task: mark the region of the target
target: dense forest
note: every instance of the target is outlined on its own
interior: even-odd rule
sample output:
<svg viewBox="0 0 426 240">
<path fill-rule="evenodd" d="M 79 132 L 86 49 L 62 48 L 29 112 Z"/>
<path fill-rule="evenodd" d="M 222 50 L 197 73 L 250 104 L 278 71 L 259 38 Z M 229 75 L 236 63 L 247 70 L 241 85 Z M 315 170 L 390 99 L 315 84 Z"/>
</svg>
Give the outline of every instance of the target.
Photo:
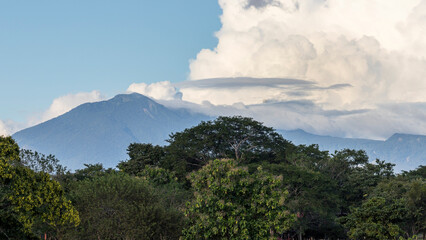
<svg viewBox="0 0 426 240">
<path fill-rule="evenodd" d="M 424 239 L 426 228 L 426 166 L 420 166 L 415 170 L 395 174 L 392 165 L 381 160 L 370 161 L 364 151 L 346 149 L 332 153 L 319 150 L 317 145 L 294 145 L 272 129 L 250 118 L 237 117 L 220 117 L 213 121 L 203 122 L 196 126 L 170 135 L 167 146 L 157 146 L 147 143 L 131 143 L 128 147 L 128 160 L 120 162 L 115 169 L 104 169 L 102 164 L 88 165 L 84 168 L 70 172 L 54 156 L 21 149 L 11 137 L 0 137 L 0 239 L 228 239 Z"/>
</svg>

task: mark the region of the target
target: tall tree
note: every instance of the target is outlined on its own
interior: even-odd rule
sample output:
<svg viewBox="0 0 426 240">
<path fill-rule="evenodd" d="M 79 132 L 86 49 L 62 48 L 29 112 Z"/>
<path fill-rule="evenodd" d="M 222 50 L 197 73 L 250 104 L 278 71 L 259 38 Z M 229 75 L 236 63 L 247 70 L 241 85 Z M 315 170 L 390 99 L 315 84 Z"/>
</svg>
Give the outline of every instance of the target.
<svg viewBox="0 0 426 240">
<path fill-rule="evenodd" d="M 207 164 L 210 160 L 224 158 L 230 158 L 234 159 L 239 163 L 247 164 L 251 162 L 270 161 L 284 161 L 286 148 L 291 144 L 283 138 L 271 128 L 265 126 L 261 123 L 249 118 L 238 116 L 232 117 L 220 117 L 213 121 L 202 122 L 199 125 L 171 135 L 169 140 L 167 140 L 170 144 L 167 148 L 169 162 L 174 163 L 176 168 L 181 170 L 183 167 L 188 172 L 198 169 Z"/>
<path fill-rule="evenodd" d="M 142 179 L 121 173 L 112 172 L 78 181 L 74 186 L 70 194 L 73 201 L 76 207 L 79 211 L 82 219 L 80 226 L 75 231 L 68 231 L 67 238 L 72 239 L 179 239 L 182 227 L 184 223 L 182 212 L 170 204 L 165 202 L 166 196 L 159 195 L 159 193 L 164 194 L 164 192 L 153 188 L 151 184 Z"/>
<path fill-rule="evenodd" d="M 369 195 L 368 198 L 379 197 L 385 198 L 388 202 L 396 200 L 403 202 L 406 210 L 406 214 L 399 226 L 405 233 L 406 237 L 417 235 L 426 231 L 426 180 L 423 178 L 413 178 L 409 175 L 402 174 L 394 178 L 385 180 L 379 183 Z"/>
<path fill-rule="evenodd" d="M 65 174 L 66 170 L 66 167 L 62 166 L 59 161 L 55 156 L 51 154 L 47 155 L 30 150 L 26 149 L 20 149 L 20 163 L 24 166 L 29 168 L 37 172 L 44 172 L 53 175 L 59 176 Z"/>
<path fill-rule="evenodd" d="M 195 199 L 189 203 L 185 213 L 190 222 L 190 226 L 183 231 L 183 239 L 273 239 L 275 235 L 288 229 L 294 220 L 294 215 L 290 214 L 285 204 L 287 193 L 281 189 L 281 177 L 274 176 L 266 173 L 259 169 L 254 174 L 250 174 L 247 169 L 236 166 L 235 160 L 214 160 L 198 171 L 191 174 L 190 179 L 195 195 Z"/>
<path fill-rule="evenodd" d="M 399 225 L 405 217 L 407 210 L 404 202 L 399 199 L 390 200 L 380 197 L 373 197 L 363 202 L 363 204 L 359 207 L 351 209 L 351 213 L 345 218 L 345 226 L 349 228 L 348 235 L 350 239 L 375 239 L 382 240 L 397 239 L 401 236 L 403 236 L 403 231 Z"/>
<path fill-rule="evenodd" d="M 71 202 L 65 198 L 64 193 L 59 183 L 51 179 L 50 175 L 44 172 L 36 172 L 26 167 L 22 166 L 19 156 L 19 147 L 11 137 L 0 137 L 0 185 L 2 189 L 2 195 L 0 204 L 3 207 L 0 221 L 5 222 L 4 218 L 12 220 L 15 225 L 17 233 L 8 231 L 9 234 L 14 234 L 21 235 L 21 232 L 29 236 L 47 231 L 51 231 L 54 234 L 58 234 L 59 226 L 67 224 L 79 225 L 79 219 L 78 213 L 71 204 Z"/>
<path fill-rule="evenodd" d="M 307 169 L 303 167 L 283 163 L 279 164 L 267 164 L 263 165 L 264 169 L 273 174 L 283 176 L 282 184 L 282 188 L 288 190 L 289 194 L 287 204 L 291 213 L 296 214 L 297 218 L 291 229 L 293 233 L 296 233 L 299 239 L 311 237 L 316 238 L 324 238 L 331 237 L 338 238 L 344 236 L 343 229 L 336 220 L 336 213 L 339 209 L 340 200 L 336 182 L 332 180 L 329 176 L 319 171 L 312 169 Z"/>
<path fill-rule="evenodd" d="M 120 162 L 117 167 L 122 171 L 132 175 L 136 175 L 144 170 L 146 166 L 156 166 L 158 167 L 163 165 L 162 162 L 164 157 L 166 153 L 164 148 L 160 146 L 156 145 L 139 143 L 133 143 L 128 146 L 127 150 L 130 160 Z"/>
</svg>

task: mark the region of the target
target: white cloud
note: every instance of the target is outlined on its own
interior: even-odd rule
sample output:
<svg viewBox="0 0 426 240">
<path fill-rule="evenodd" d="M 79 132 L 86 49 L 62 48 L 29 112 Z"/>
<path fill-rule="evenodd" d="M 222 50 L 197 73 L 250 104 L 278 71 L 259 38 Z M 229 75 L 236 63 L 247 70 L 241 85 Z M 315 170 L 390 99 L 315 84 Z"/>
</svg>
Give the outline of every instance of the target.
<svg viewBox="0 0 426 240">
<path fill-rule="evenodd" d="M 6 136 L 10 135 L 9 129 L 8 128 L 4 122 L 0 120 L 0 136 Z"/>
<path fill-rule="evenodd" d="M 247 105 L 240 103 L 230 105 L 214 105 L 207 101 L 197 104 L 180 100 L 173 100 L 171 101 L 159 101 L 166 106 L 173 108 L 187 108 L 213 117 L 223 115 L 228 116 L 239 115 L 251 117 L 257 120 L 265 123 L 265 125 L 284 130 L 301 129 L 314 134 L 356 138 L 386 139 L 395 133 L 422 134 L 426 136 L 426 103 L 403 103 L 383 105 L 374 109 L 361 109 L 350 111 L 327 110 L 310 101 L 292 101 Z"/>
<path fill-rule="evenodd" d="M 316 100 L 318 95 L 330 95 L 334 92 L 343 90 L 352 86 L 346 84 L 334 85 L 321 87 L 316 82 L 293 79 L 273 78 L 217 78 L 213 79 L 206 79 L 195 81 L 188 81 L 175 84 L 183 94 L 182 98 L 183 100 L 199 104 L 205 101 L 209 101 L 213 104 L 220 105 L 231 105 L 236 103 L 251 104 L 260 104 L 266 102 L 271 102 L 298 100 Z"/>
<path fill-rule="evenodd" d="M 134 83 L 129 86 L 127 90 L 129 92 L 133 92 L 141 94 L 158 100 L 167 100 L 180 99 L 181 97 L 181 93 L 168 81 L 164 81 L 162 82 L 158 82 L 150 84 L 142 83 Z"/>
<path fill-rule="evenodd" d="M 315 81 L 320 86 L 329 86 L 335 84 L 349 84 L 354 86 L 329 93 L 319 92 L 310 95 L 312 100 L 328 109 L 341 109 L 372 108 L 379 104 L 426 101 L 426 82 L 423 78 L 426 74 L 426 38 L 423 37 L 426 32 L 426 0 L 360 0 L 356 1 L 344 0 L 249 0 L 218 0 L 223 10 L 221 30 L 216 34 L 219 40 L 217 47 L 213 50 L 203 49 L 190 64 L 190 80 L 196 80 L 210 78 L 237 77 L 277 78 L 294 78 Z M 222 93 L 216 101 L 220 105 L 232 94 L 232 98 L 247 104 L 252 103 L 254 89 Z M 199 92 L 181 89 L 184 99 L 199 102 L 204 99 L 196 99 L 198 94 L 202 96 L 208 95 L 206 88 Z M 259 88 L 258 92 L 263 92 L 263 100 L 283 95 L 276 90 Z"/>
<path fill-rule="evenodd" d="M 204 113 L 239 114 L 250 116 L 278 128 L 289 129 L 300 128 L 314 133 L 352 137 L 385 138 L 396 132 L 426 134 L 426 37 L 426 0 L 288 0 L 218 0 L 224 12 L 221 17 L 222 27 L 216 34 L 219 41 L 215 49 L 202 49 L 190 64 L 190 81 L 176 84 L 182 94 L 182 100 L 199 104 L 194 108 Z M 270 79 L 295 79 L 296 84 L 288 84 Z"/>
<path fill-rule="evenodd" d="M 52 103 L 48 109 L 40 115 L 31 117 L 29 121 L 27 127 L 32 126 L 37 124 L 51 119 L 61 115 L 80 105 L 84 103 L 91 102 L 95 102 L 100 101 L 106 98 L 98 91 L 95 90 L 90 92 L 82 92 L 74 94 L 68 94 L 57 98 L 52 101 Z"/>
<path fill-rule="evenodd" d="M 11 135 L 15 132 L 25 127 L 27 125 L 20 123 L 9 120 L 0 120 L 0 136 L 7 136 Z"/>
<path fill-rule="evenodd" d="M 34 114 L 28 118 L 29 119 L 25 122 L 4 121 L 0 120 L 0 135 L 11 135 L 25 128 L 31 127 L 40 123 L 44 122 L 61 115 L 80 105 L 84 103 L 91 102 L 95 102 L 100 101 L 106 99 L 100 92 L 95 90 L 90 92 L 82 92 L 74 94 L 68 94 L 57 98 L 53 100 L 51 104 L 47 110 L 43 112 Z"/>
</svg>

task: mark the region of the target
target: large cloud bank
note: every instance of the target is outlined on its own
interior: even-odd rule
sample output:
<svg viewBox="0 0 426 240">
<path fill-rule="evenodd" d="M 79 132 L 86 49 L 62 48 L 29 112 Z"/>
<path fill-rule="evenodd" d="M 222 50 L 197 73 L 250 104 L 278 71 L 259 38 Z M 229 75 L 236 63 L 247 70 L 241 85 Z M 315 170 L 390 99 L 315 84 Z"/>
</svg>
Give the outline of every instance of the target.
<svg viewBox="0 0 426 240">
<path fill-rule="evenodd" d="M 337 84 L 348 84 L 353 86 L 325 94 L 322 92 L 311 96 L 315 103 L 327 108 L 340 109 L 372 108 L 379 104 L 413 102 L 421 102 L 426 101 L 426 25 L 426 1 L 416 0 L 302 0 L 218 0 L 224 12 L 221 18 L 222 28 L 216 34 L 220 42 L 214 50 L 203 49 L 190 64 L 190 79 L 194 80 L 212 78 L 238 77 L 275 78 L 293 78 L 314 81 L 322 88 Z M 194 97 L 184 93 L 183 99 L 195 101 Z M 270 98 L 270 91 L 263 91 L 265 99 Z M 215 103 L 215 99 L 208 100 Z"/>
<path fill-rule="evenodd" d="M 426 134 L 426 37 L 426 0 L 280 0 L 218 0 L 224 12 L 221 17 L 222 27 L 216 34 L 219 41 L 216 49 L 202 49 L 190 64 L 189 81 L 176 85 L 183 94 L 182 100 L 206 105 L 206 101 L 214 105 L 243 105 L 246 113 L 280 128 L 301 128 L 318 133 L 354 137 L 386 138 L 395 132 Z"/>
<path fill-rule="evenodd" d="M 302 80 L 276 78 L 272 79 L 244 78 L 218 78 L 195 81 L 188 81 L 176 84 L 183 93 L 183 100 L 186 96 L 197 101 L 177 100 L 159 102 L 169 107 L 186 108 L 212 116 L 225 115 L 242 115 L 251 117 L 277 129 L 296 129 L 300 128 L 311 133 L 344 137 L 350 137 L 380 139 L 385 139 L 396 133 L 426 134 L 426 103 L 389 103 L 379 104 L 373 108 L 341 109 L 327 109 L 314 101 L 313 95 L 329 94 L 333 92 L 340 91 L 352 87 L 344 84 L 321 87 L 316 83 Z M 271 98 L 262 101 L 262 93 L 267 95 Z M 222 104 L 212 104 L 211 100 L 217 102 L 230 102 Z M 245 104 L 242 100 L 250 102 Z"/>
</svg>

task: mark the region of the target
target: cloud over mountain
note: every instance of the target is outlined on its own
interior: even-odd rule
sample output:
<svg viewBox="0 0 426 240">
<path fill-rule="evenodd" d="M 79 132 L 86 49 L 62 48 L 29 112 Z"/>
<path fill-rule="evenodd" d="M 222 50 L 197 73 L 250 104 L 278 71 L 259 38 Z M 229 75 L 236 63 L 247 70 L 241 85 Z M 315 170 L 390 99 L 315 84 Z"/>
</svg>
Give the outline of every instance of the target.
<svg viewBox="0 0 426 240">
<path fill-rule="evenodd" d="M 252 116 L 276 127 L 288 129 L 301 128 L 314 133 L 357 137 L 388 138 L 394 132 L 426 134 L 425 109 L 426 97 L 426 41 L 424 37 L 426 22 L 426 0 L 361 0 L 357 1 L 339 0 L 218 0 L 224 12 L 221 17 L 222 27 L 217 33 L 218 45 L 213 49 L 202 49 L 190 64 L 190 81 L 174 84 L 182 94 L 182 100 L 198 104 L 195 108 L 206 113 L 213 112 L 221 114 L 239 113 Z"/>
<path fill-rule="evenodd" d="M 95 90 L 90 92 L 81 92 L 74 94 L 68 94 L 54 99 L 48 109 L 42 112 L 35 113 L 29 117 L 26 121 L 22 122 L 8 121 L 4 121 L 0 120 L 0 135 L 10 135 L 18 131 L 35 125 L 44 122 L 61 115 L 80 105 L 84 103 L 93 102 L 97 102 L 105 99 L 105 97 L 98 91 Z"/>
<path fill-rule="evenodd" d="M 399 1 L 367 0 L 354 1 L 344 0 L 310 0 L 306 1 L 294 0 L 219 0 L 223 10 L 222 27 L 216 34 L 219 41 L 216 49 L 202 49 L 190 65 L 190 80 L 217 78 L 240 77 L 273 78 L 292 78 L 313 81 L 323 87 L 339 84 L 348 84 L 354 87 L 330 93 L 319 92 L 314 95 L 315 102 L 328 108 L 349 109 L 375 107 L 379 104 L 426 101 L 426 82 L 423 78 L 426 74 L 426 39 L 421 37 L 425 30 L 426 20 L 426 1 L 416 0 Z"/>
<path fill-rule="evenodd" d="M 133 92 L 141 94 L 158 100 L 170 100 L 179 99 L 182 97 L 180 92 L 168 81 L 164 81 L 162 82 L 158 82 L 150 84 L 142 83 L 134 83 L 129 86 L 127 90 L 129 92 Z"/>
<path fill-rule="evenodd" d="M 11 120 L 0 120 L 0 136 L 8 136 L 14 133 L 19 130 L 23 129 L 23 128 L 27 127 L 27 125 L 22 123 L 15 122 Z"/>
<path fill-rule="evenodd" d="M 98 91 L 95 90 L 90 92 L 81 92 L 74 94 L 68 94 L 57 98 L 53 100 L 49 108 L 42 114 L 40 119 L 35 118 L 31 121 L 39 122 L 43 122 L 56 117 L 63 114 L 80 105 L 84 103 L 91 102 L 95 102 L 100 101 L 106 98 Z"/>
<path fill-rule="evenodd" d="M 5 123 L 1 120 L 0 121 L 0 136 L 4 135 L 5 136 L 9 135 L 10 134 L 8 129 Z"/>
</svg>

